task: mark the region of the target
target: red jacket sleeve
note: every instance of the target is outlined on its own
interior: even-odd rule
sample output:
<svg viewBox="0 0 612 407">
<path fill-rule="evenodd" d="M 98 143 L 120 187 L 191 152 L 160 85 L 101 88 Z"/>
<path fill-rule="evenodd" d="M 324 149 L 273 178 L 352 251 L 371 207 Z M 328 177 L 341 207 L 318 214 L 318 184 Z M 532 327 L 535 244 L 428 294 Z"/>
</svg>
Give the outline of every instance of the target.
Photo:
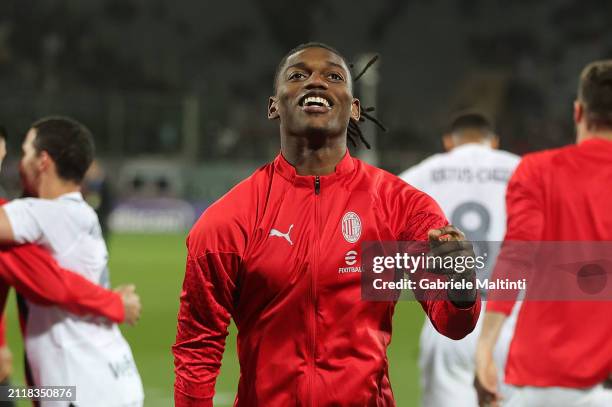
<svg viewBox="0 0 612 407">
<path fill-rule="evenodd" d="M 494 272 L 495 277 L 503 278 L 503 274 L 511 271 L 515 274 L 519 268 L 525 270 L 529 268 L 523 264 L 528 257 L 526 245 L 512 244 L 512 241 L 537 241 L 542 239 L 544 220 L 541 176 L 541 172 L 537 167 L 537 156 L 527 155 L 523 159 L 515 171 L 508 184 L 506 195 L 507 219 L 507 228 L 504 243 L 498 256 Z M 496 300 L 492 297 L 487 303 L 487 311 L 499 312 L 510 315 L 516 300 Z"/>
<path fill-rule="evenodd" d="M 50 254 L 38 246 L 28 244 L 26 245 L 14 246 L 0 250 L 0 278 L 9 285 L 13 286 L 18 292 L 30 301 L 43 305 L 56 305 L 72 313 L 79 315 L 91 314 L 105 317 L 114 322 L 122 322 L 124 318 L 124 311 L 121 297 L 117 294 L 93 283 L 76 273 L 60 268 Z"/>
<path fill-rule="evenodd" d="M 234 282 L 230 276 L 239 268 L 240 259 L 236 253 L 204 253 L 197 257 L 192 253 L 188 253 L 186 271 L 180 301 L 176 342 L 173 348 L 176 380 L 175 385 L 175 407 L 213 407 L 212 401 L 216 379 L 219 373 L 229 324 L 233 308 L 233 293 L 235 289 Z"/>
<path fill-rule="evenodd" d="M 423 309 L 438 332 L 452 339 L 459 340 L 474 330 L 480 314 L 481 306 L 480 296 L 477 296 L 475 303 L 469 308 L 459 308 L 450 301 L 445 290 L 439 290 L 423 296 L 418 295 L 419 301 Z M 420 192 L 412 198 L 415 202 L 411 205 L 412 213 L 404 230 L 400 235 L 399 240 L 412 241 L 428 241 L 428 230 L 446 226 L 448 222 L 436 202 L 426 194 Z"/>
<path fill-rule="evenodd" d="M 214 389 L 219 372 L 230 320 L 235 315 L 234 308 L 238 304 L 237 287 L 238 276 L 242 269 L 242 261 L 246 248 L 249 233 L 252 229 L 252 212 L 245 207 L 245 197 L 250 195 L 249 184 L 241 183 L 229 194 L 208 208 L 192 228 L 187 239 L 187 255 L 186 270 L 180 297 L 176 341 L 172 348 L 175 368 L 174 398 L 176 407 L 212 407 Z"/>
</svg>

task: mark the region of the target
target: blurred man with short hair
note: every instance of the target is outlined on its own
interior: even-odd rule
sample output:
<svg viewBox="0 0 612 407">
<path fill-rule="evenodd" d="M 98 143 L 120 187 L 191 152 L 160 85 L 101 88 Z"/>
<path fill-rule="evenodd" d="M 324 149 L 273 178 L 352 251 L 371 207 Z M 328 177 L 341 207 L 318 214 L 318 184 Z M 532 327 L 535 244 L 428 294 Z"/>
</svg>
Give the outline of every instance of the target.
<svg viewBox="0 0 612 407">
<path fill-rule="evenodd" d="M 506 365 L 506 382 L 514 387 L 510 396 L 502 400 L 497 383 L 497 371 L 493 357 L 494 346 L 513 305 L 513 301 L 489 301 L 476 354 L 476 385 L 481 406 L 568 406 L 604 407 L 612 405 L 612 391 L 604 385 L 612 371 L 612 326 L 609 321 L 612 313 L 612 303 L 583 301 L 567 299 L 555 301 L 523 301 Z M 581 74 L 577 99 L 574 104 L 574 117 L 577 133 L 577 144 L 525 155 L 509 182 L 506 199 L 508 214 L 505 242 L 520 241 L 534 242 L 528 247 L 541 247 L 536 243 L 547 241 L 593 242 L 612 241 L 612 59 L 588 64 Z M 513 257 L 513 252 L 502 249 L 495 272 L 501 269 L 499 264 L 520 264 L 526 259 Z M 550 285 L 559 284 L 555 280 Z"/>
<path fill-rule="evenodd" d="M 61 266 L 72 269 L 102 286 L 109 286 L 108 255 L 96 214 L 85 202 L 80 192 L 82 180 L 93 159 L 94 152 L 92 135 L 83 125 L 71 119 L 62 117 L 50 117 L 39 120 L 32 125 L 25 138 L 21 163 L 21 172 L 26 195 L 38 197 L 14 200 L 0 208 L 0 240 L 7 243 L 36 243 L 48 249 Z M 55 307 L 42 306 L 28 302 L 26 311 L 25 344 L 27 360 L 32 384 L 38 386 L 76 386 L 77 405 L 108 407 L 133 407 L 142 406 L 144 396 L 140 379 L 130 348 L 116 325 L 103 320 L 73 315 Z M 69 402 L 41 401 L 40 406 L 54 405 L 69 406 Z"/>
</svg>

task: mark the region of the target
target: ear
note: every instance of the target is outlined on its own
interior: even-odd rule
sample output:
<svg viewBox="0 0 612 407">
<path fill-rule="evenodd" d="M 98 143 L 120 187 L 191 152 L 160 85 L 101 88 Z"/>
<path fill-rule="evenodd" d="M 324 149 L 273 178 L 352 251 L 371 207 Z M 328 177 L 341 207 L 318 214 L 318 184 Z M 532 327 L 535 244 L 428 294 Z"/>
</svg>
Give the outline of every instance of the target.
<svg viewBox="0 0 612 407">
<path fill-rule="evenodd" d="M 500 148 L 499 147 L 499 137 L 496 135 L 490 139 L 490 144 L 491 148 L 496 149 Z"/>
<path fill-rule="evenodd" d="M 6 157 L 7 153 L 6 147 L 6 143 L 4 139 L 0 138 L 0 165 L 2 161 Z"/>
<path fill-rule="evenodd" d="M 575 102 L 574 100 L 574 108 L 573 117 L 576 124 L 580 123 L 583 120 L 584 116 L 584 107 L 582 103 L 580 101 L 576 100 Z"/>
<path fill-rule="evenodd" d="M 453 149 L 455 146 L 455 142 L 454 144 L 453 138 L 451 134 L 444 134 L 442 138 L 443 148 L 444 146 L 445 151 L 449 151 Z"/>
<path fill-rule="evenodd" d="M 37 162 L 38 168 L 38 170 L 41 172 L 48 170 L 53 163 L 51 158 L 47 151 L 41 151 L 39 155 L 38 164 Z"/>
<path fill-rule="evenodd" d="M 269 120 L 274 120 L 279 118 L 278 107 L 278 100 L 276 97 L 272 96 L 270 98 L 269 96 L 268 109 L 268 113 L 267 115 Z"/>
<path fill-rule="evenodd" d="M 358 122 L 361 116 L 361 112 L 360 103 L 359 99 L 355 98 L 353 98 L 351 106 L 351 119 L 356 120 L 354 121 Z"/>
</svg>

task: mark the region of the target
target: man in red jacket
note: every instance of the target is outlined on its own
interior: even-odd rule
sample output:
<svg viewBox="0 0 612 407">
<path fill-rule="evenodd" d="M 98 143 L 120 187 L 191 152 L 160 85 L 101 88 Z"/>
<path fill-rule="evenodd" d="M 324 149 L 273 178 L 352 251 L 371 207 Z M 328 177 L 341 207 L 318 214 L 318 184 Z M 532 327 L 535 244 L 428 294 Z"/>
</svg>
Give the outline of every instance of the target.
<svg viewBox="0 0 612 407">
<path fill-rule="evenodd" d="M 527 247 L 538 247 L 535 258 L 553 265 L 566 255 L 562 251 L 575 251 L 574 259 L 579 259 L 580 251 L 586 247 L 601 247 L 601 242 L 612 241 L 612 101 L 612 60 L 590 63 L 582 72 L 578 92 L 578 98 L 574 105 L 574 116 L 577 132 L 577 145 L 525 155 L 509 183 L 507 191 L 507 229 L 504 248 L 499 257 L 496 269 L 512 269 L 524 263 L 526 249 L 516 250 L 519 241 L 531 242 Z M 514 337 L 510 347 L 506 367 L 506 382 L 515 386 L 511 396 L 502 402 L 504 406 L 581 406 L 600 407 L 612 405 L 612 392 L 604 383 L 612 372 L 612 326 L 609 322 L 612 309 L 610 298 L 600 302 L 559 298 L 555 301 L 530 301 L 527 296 L 518 315 Z M 481 406 L 497 406 L 501 403 L 492 354 L 498 334 L 512 307 L 513 301 L 488 302 L 476 356 L 476 385 Z M 559 274 L 548 279 L 548 286 L 560 286 L 565 271 L 558 266 L 554 271 Z M 547 255 L 553 243 L 536 244 L 543 241 L 568 241 L 570 245 L 557 242 L 558 251 Z M 542 273 L 546 268 L 536 266 L 536 271 Z M 610 251 L 608 246 L 604 258 L 609 258 Z M 603 253 L 598 250 L 592 262 Z"/>
<path fill-rule="evenodd" d="M 429 196 L 409 186 L 395 176 L 351 157 L 347 150 L 347 137 L 359 141 L 358 121 L 362 112 L 359 101 L 353 97 L 351 73 L 344 58 L 335 50 L 321 43 L 308 43 L 293 50 L 280 62 L 275 81 L 275 94 L 269 101 L 268 118 L 280 122 L 281 152 L 272 163 L 264 166 L 207 209 L 189 234 L 187 266 L 179 310 L 177 339 L 173 349 L 175 360 L 175 406 L 212 406 L 215 382 L 218 375 L 230 318 L 234 318 L 238 331 L 238 350 L 241 372 L 235 406 L 394 406 L 388 374 L 387 346 L 390 342 L 394 301 L 369 302 L 362 300 L 360 272 L 344 272 L 348 263 L 358 269 L 363 241 L 430 241 L 436 252 L 453 255 L 473 253 L 469 242 L 445 218 L 437 204 Z M 474 289 L 449 290 L 447 298 L 420 302 L 438 332 L 458 340 L 473 330 L 480 310 L 480 301 Z M 452 277 L 473 281 L 473 271 L 456 275 Z"/>
</svg>

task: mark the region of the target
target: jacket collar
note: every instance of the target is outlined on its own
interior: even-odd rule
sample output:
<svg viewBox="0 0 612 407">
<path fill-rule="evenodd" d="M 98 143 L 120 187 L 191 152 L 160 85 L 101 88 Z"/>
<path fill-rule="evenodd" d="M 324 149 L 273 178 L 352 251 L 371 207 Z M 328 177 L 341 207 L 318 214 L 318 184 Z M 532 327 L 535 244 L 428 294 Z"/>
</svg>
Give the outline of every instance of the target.
<svg viewBox="0 0 612 407">
<path fill-rule="evenodd" d="M 294 166 L 289 163 L 281 153 L 279 153 L 273 163 L 274 171 L 289 181 L 297 185 L 307 185 L 312 186 L 314 181 L 312 180 L 316 177 L 311 175 L 305 176 L 298 175 Z M 334 172 L 330 174 L 319 176 L 321 182 L 327 184 L 335 181 L 342 176 L 352 173 L 355 168 L 355 164 L 354 160 L 347 149 L 347 150 L 344 156 L 336 166 Z"/>
<path fill-rule="evenodd" d="M 581 141 L 578 145 L 582 147 L 589 147 L 589 149 L 592 145 L 594 148 L 608 148 L 612 147 L 612 141 L 607 139 L 594 137 Z"/>
</svg>

